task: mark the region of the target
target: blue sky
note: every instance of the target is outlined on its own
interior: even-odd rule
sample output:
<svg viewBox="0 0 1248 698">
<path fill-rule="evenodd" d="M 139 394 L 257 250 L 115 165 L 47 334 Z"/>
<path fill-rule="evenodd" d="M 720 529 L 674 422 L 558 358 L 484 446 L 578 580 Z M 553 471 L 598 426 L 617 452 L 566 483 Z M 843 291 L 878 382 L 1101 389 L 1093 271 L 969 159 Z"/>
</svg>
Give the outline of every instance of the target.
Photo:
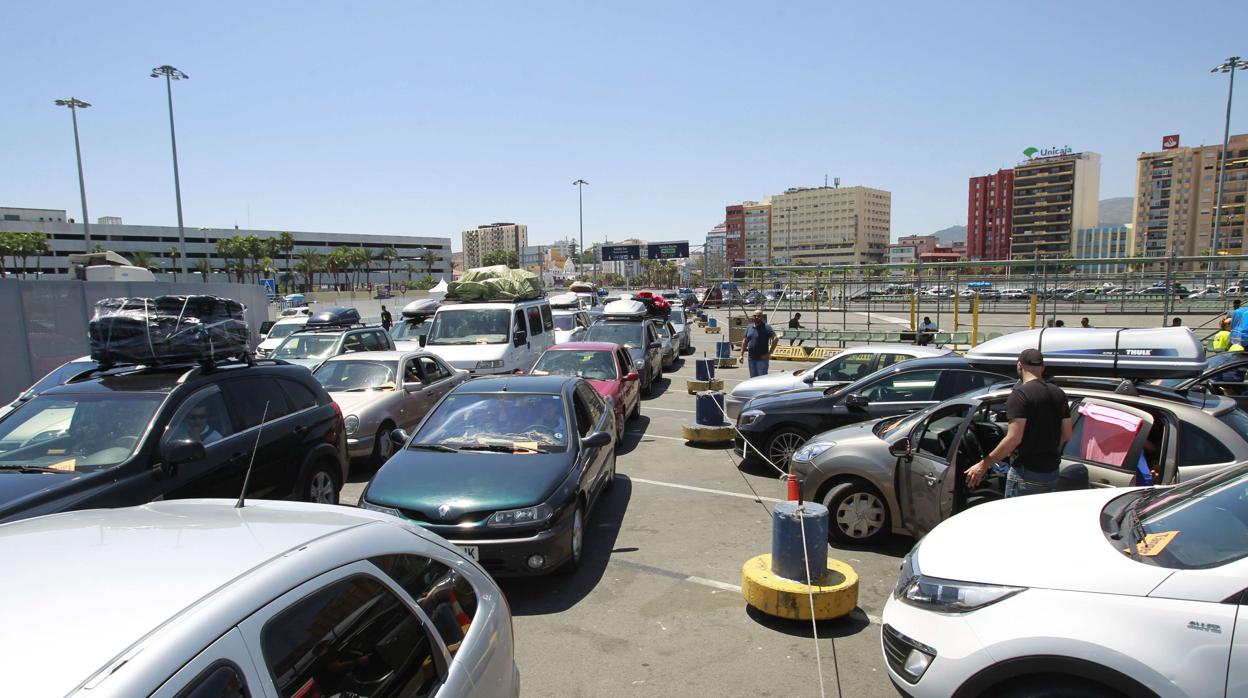
<svg viewBox="0 0 1248 698">
<path fill-rule="evenodd" d="M 1162 134 L 1181 133 L 1184 144 L 1220 142 L 1227 80 L 1208 69 L 1232 53 L 1248 56 L 1248 2 L 831 3 L 661 2 L 323 2 L 103 3 L 5 2 L 0 21 L 7 29 L 0 77 L 5 99 L 0 112 L 0 205 L 65 208 L 80 216 L 69 115 L 50 101 L 72 95 L 95 104 L 80 117 L 91 216 L 118 215 L 131 223 L 175 225 L 164 84 L 147 76 L 152 67 L 169 62 L 192 76 L 174 88 L 186 225 L 451 236 L 457 250 L 461 229 L 500 220 L 528 223 L 531 243 L 549 241 L 577 231 L 575 178 L 585 178 L 585 238 L 701 239 L 730 203 L 823 182 L 824 175 L 893 191 L 893 234 L 923 233 L 966 221 L 966 178 L 1016 164 L 1026 146 L 1066 145 L 1103 154 L 1101 197 L 1130 196 L 1138 152 L 1157 149 Z M 1231 129 L 1248 132 L 1248 79 L 1244 76 Z"/>
</svg>

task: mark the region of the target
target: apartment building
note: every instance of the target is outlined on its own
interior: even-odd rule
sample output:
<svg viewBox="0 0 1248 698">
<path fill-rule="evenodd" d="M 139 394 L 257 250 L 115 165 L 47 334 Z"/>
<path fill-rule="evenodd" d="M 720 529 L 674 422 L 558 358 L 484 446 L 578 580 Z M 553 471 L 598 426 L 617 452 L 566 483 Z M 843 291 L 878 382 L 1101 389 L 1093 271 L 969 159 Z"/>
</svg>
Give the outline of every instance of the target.
<svg viewBox="0 0 1248 698">
<path fill-rule="evenodd" d="M 732 266 L 737 266 L 744 263 L 745 258 L 744 239 L 744 230 L 745 222 L 743 205 L 738 204 L 726 206 L 725 211 L 725 246 L 727 262 Z"/>
<path fill-rule="evenodd" d="M 501 222 L 478 226 L 462 232 L 462 237 L 465 267 L 469 269 L 482 266 L 482 258 L 491 252 L 501 250 L 517 252 L 517 257 L 521 250 L 528 245 L 527 225 L 505 222 Z"/>
<path fill-rule="evenodd" d="M 743 203 L 743 257 L 747 266 L 759 266 L 771 264 L 771 204 L 766 202 L 762 203 L 748 201 Z"/>
<path fill-rule="evenodd" d="M 1080 228 L 1091 228 L 1097 225 L 1100 166 L 1100 155 L 1093 152 L 1071 153 L 1065 147 L 1052 156 L 1032 158 L 1019 164 L 1014 170 L 1013 180 L 1011 234 L 1007 244 L 1012 259 L 1061 258 L 1072 253 L 1073 233 Z"/>
<path fill-rule="evenodd" d="M 882 262 L 887 254 L 891 224 L 891 193 L 884 190 L 860 186 L 840 188 L 824 186 L 812 188 L 792 188 L 771 197 L 771 250 L 776 264 L 857 264 Z"/>
<path fill-rule="evenodd" d="M 968 184 L 968 212 L 966 254 L 970 260 L 1000 260 L 1009 257 L 1013 207 L 1014 169 L 1001 169 L 997 173 L 970 178 Z"/>
<path fill-rule="evenodd" d="M 1113 259 L 1130 257 L 1135 247 L 1134 227 L 1130 224 L 1103 226 L 1078 229 L 1075 234 L 1072 254 L 1075 259 Z M 1099 274 L 1104 273 L 1123 273 L 1128 271 L 1126 264 L 1111 264 L 1098 262 L 1094 263 L 1077 264 L 1076 269 L 1081 273 Z"/>
</svg>

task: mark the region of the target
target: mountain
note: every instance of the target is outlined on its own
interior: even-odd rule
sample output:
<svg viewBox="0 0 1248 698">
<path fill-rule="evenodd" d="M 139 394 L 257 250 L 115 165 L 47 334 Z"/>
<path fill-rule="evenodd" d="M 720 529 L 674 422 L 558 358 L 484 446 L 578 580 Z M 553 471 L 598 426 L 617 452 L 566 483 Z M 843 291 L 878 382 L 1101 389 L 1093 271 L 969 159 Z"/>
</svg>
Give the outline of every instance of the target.
<svg viewBox="0 0 1248 698">
<path fill-rule="evenodd" d="M 1099 210 L 1098 225 L 1102 226 L 1128 224 L 1132 222 L 1133 217 L 1134 199 L 1130 197 L 1115 197 L 1099 201 Z"/>
<path fill-rule="evenodd" d="M 967 238 L 967 227 L 963 225 L 954 225 L 941 230 L 936 231 L 932 234 L 936 236 L 942 245 L 950 245 L 954 242 L 965 242 Z"/>
</svg>

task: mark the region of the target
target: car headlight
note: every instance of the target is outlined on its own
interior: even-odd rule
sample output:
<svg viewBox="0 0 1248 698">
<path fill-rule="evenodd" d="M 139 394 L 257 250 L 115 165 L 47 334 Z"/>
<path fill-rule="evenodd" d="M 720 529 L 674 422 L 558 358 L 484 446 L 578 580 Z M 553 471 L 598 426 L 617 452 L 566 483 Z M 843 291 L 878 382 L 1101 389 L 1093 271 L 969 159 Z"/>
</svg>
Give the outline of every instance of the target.
<svg viewBox="0 0 1248 698">
<path fill-rule="evenodd" d="M 354 435 L 359 427 L 359 418 L 355 415 L 348 415 L 344 421 L 345 430 L 347 435 Z"/>
<path fill-rule="evenodd" d="M 764 416 L 764 412 L 757 410 L 746 410 L 740 414 L 738 421 L 738 426 L 748 426 Z"/>
<path fill-rule="evenodd" d="M 520 525 L 544 522 L 550 518 L 553 512 L 549 505 L 541 504 L 536 506 L 496 512 L 490 516 L 486 523 L 487 526 L 507 526 Z"/>
<path fill-rule="evenodd" d="M 1024 587 L 1018 587 L 951 580 L 927 576 L 918 569 L 917 546 L 904 559 L 894 595 L 901 602 L 933 612 L 955 614 L 977 610 L 1024 591 Z"/>
<path fill-rule="evenodd" d="M 641 369 L 645 367 L 645 362 L 642 360 L 636 360 L 634 363 L 634 367 L 637 369 Z"/>
<path fill-rule="evenodd" d="M 384 513 L 400 518 L 404 518 L 402 514 L 398 509 L 374 504 L 367 501 L 368 500 L 361 499 L 358 506 L 363 509 Z"/>
<path fill-rule="evenodd" d="M 812 461 L 826 451 L 836 445 L 836 442 L 816 442 L 807 444 L 798 449 L 790 459 L 796 461 L 808 462 Z"/>
<path fill-rule="evenodd" d="M 489 360 L 485 361 L 478 361 L 475 366 L 475 369 L 493 369 L 502 368 L 504 364 L 502 360 Z"/>
</svg>

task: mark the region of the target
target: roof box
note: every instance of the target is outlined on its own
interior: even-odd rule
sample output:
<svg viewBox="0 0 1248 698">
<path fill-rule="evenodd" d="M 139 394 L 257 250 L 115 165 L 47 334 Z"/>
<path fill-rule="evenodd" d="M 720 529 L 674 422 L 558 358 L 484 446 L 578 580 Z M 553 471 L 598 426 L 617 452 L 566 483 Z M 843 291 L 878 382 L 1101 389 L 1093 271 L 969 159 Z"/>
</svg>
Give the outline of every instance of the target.
<svg viewBox="0 0 1248 698">
<path fill-rule="evenodd" d="M 441 304 L 438 300 L 431 298 L 414 300 L 403 307 L 401 314 L 404 318 L 415 319 L 425 318 L 434 314 Z"/>
<path fill-rule="evenodd" d="M 610 317 L 625 317 L 637 319 L 645 317 L 648 312 L 647 306 L 639 301 L 628 299 L 623 299 L 607 303 L 604 308 L 603 315 Z"/>
<path fill-rule="evenodd" d="M 974 366 L 991 370 L 1013 369 L 1021 352 L 1029 348 L 1037 348 L 1044 354 L 1047 374 L 1136 378 L 1174 378 L 1198 375 L 1205 367 L 1205 351 L 1199 339 L 1186 327 L 1168 328 L 1117 329 L 1107 328 L 1044 328 L 1013 333 L 981 343 L 967 352 L 965 358 Z"/>
<path fill-rule="evenodd" d="M 554 309 L 580 309 L 581 305 L 581 299 L 576 293 L 570 292 L 553 296 L 549 298 L 550 306 Z"/>
<path fill-rule="evenodd" d="M 307 327 L 320 326 L 346 326 L 360 324 L 360 315 L 356 309 L 348 307 L 332 307 L 321 310 L 310 316 L 306 325 Z"/>
<path fill-rule="evenodd" d="M 569 290 L 573 293 L 595 293 L 595 287 L 592 283 L 581 281 L 576 281 L 569 286 Z"/>
</svg>

